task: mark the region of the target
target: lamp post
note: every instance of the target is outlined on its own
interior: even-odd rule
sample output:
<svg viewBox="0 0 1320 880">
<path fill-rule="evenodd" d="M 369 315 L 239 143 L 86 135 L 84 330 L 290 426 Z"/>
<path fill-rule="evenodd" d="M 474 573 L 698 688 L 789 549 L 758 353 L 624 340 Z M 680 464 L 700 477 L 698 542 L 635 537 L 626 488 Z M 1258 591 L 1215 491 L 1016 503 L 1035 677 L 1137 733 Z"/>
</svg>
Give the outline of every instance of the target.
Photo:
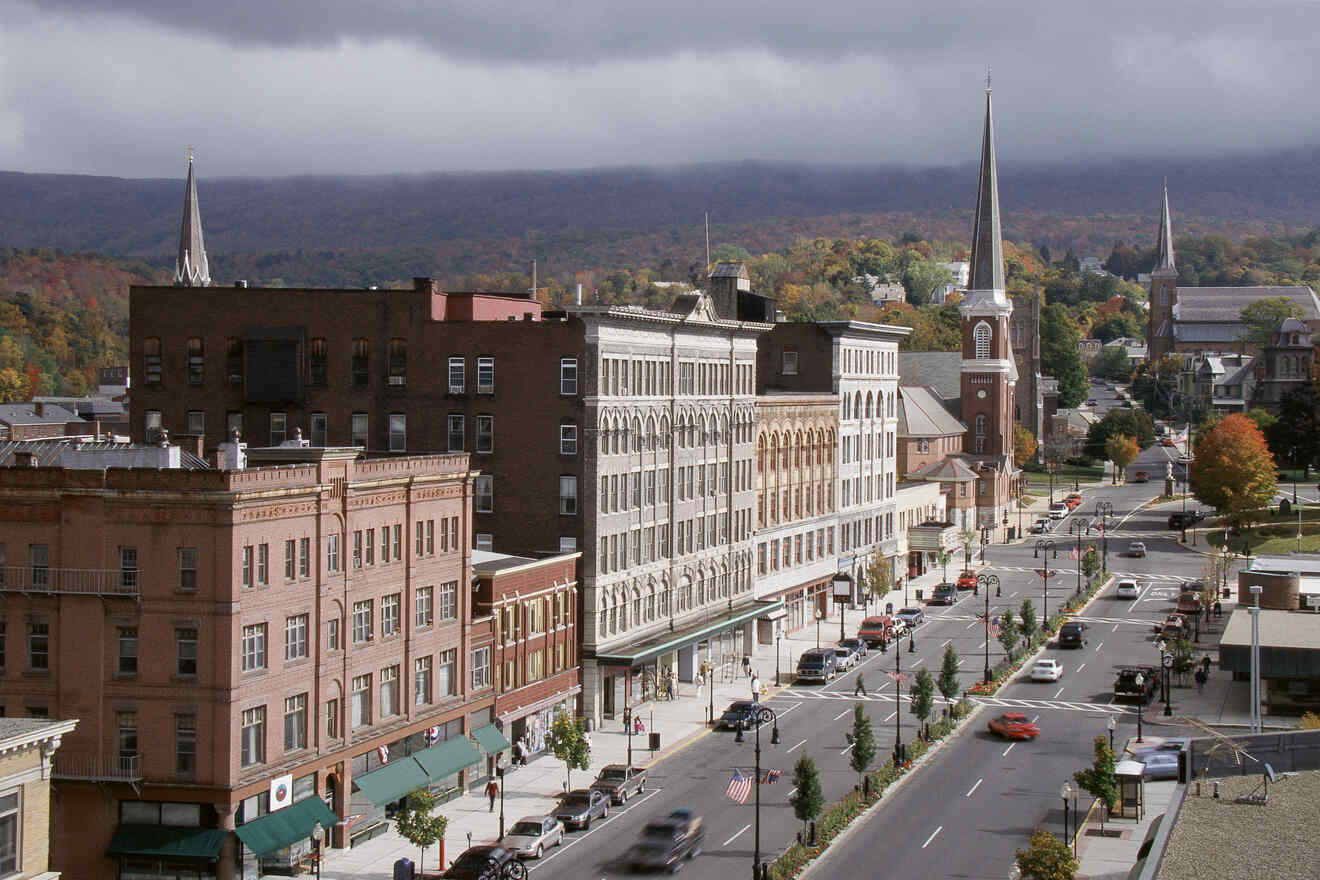
<svg viewBox="0 0 1320 880">
<path fill-rule="evenodd" d="M 1111 502 L 1105 501 L 1097 502 L 1096 509 L 1096 516 L 1100 518 L 1101 526 L 1102 548 L 1102 574 L 1107 574 L 1107 518 L 1113 515 L 1113 507 Z"/>
<path fill-rule="evenodd" d="M 977 576 L 978 586 L 984 587 L 985 597 L 984 631 L 985 635 L 984 683 L 988 685 L 992 681 L 989 660 L 989 639 L 990 605 L 989 601 L 992 585 L 998 588 L 999 584 L 999 576 L 982 574 Z"/>
<path fill-rule="evenodd" d="M 840 599 L 852 598 L 852 578 L 845 572 L 835 575 L 832 582 L 833 588 L 833 599 L 840 611 L 840 641 L 846 638 L 845 627 L 846 601 Z"/>
<path fill-rule="evenodd" d="M 1042 591 L 1042 622 L 1048 626 L 1048 594 L 1047 590 L 1050 573 L 1048 565 L 1050 551 L 1053 550 L 1057 559 L 1057 550 L 1055 542 L 1051 540 L 1038 540 L 1035 545 L 1036 556 L 1040 557 L 1043 550 L 1043 567 L 1040 571 L 1043 584 Z"/>
<path fill-rule="evenodd" d="M 504 804 L 505 782 L 505 768 L 502 766 L 496 766 L 496 774 L 500 781 L 499 787 L 500 797 L 499 837 L 503 839 L 505 832 L 505 811 Z M 631 741 L 630 739 L 629 749 L 631 754 Z M 630 723 L 630 732 L 632 726 Z M 631 765 L 631 756 L 629 760 Z"/>
<path fill-rule="evenodd" d="M 1172 687 L 1171 678 L 1172 669 L 1174 662 L 1174 656 L 1172 652 L 1167 652 L 1163 655 L 1162 660 L 1165 682 L 1165 704 L 1163 714 L 1167 717 L 1172 715 L 1171 708 Z"/>
<path fill-rule="evenodd" d="M 896 711 L 894 716 L 895 720 L 895 731 L 894 764 L 896 768 L 903 763 L 904 750 L 901 738 L 901 686 L 904 678 L 901 669 L 901 661 L 902 651 L 897 649 L 896 644 L 895 657 L 895 671 L 893 675 L 895 683 L 895 699 Z"/>
<path fill-rule="evenodd" d="M 1073 792 L 1072 786 L 1069 782 L 1065 781 L 1059 793 L 1064 803 L 1064 828 L 1063 841 L 1067 846 L 1069 827 L 1068 815 L 1069 807 L 1069 802 Z"/>
<path fill-rule="evenodd" d="M 325 831 L 321 824 L 317 821 L 311 829 L 311 840 L 314 848 L 315 866 L 315 877 L 320 880 L 321 875 L 321 846 Z"/>
<path fill-rule="evenodd" d="M 782 631 L 777 628 L 775 637 L 776 649 L 776 671 L 775 675 L 776 687 L 780 687 L 780 672 L 781 650 Z M 713 702 L 713 694 L 712 699 Z"/>
<path fill-rule="evenodd" d="M 1089 520 L 1083 519 L 1077 521 L 1076 526 L 1076 546 L 1077 562 L 1076 595 L 1080 596 L 1082 571 L 1082 560 L 1083 558 L 1081 540 L 1082 534 L 1084 529 L 1089 531 Z"/>
<path fill-rule="evenodd" d="M 1254 600 L 1254 604 L 1249 610 L 1251 621 L 1251 729 L 1253 733 L 1261 732 L 1260 704 L 1261 700 L 1260 685 L 1259 617 L 1262 586 L 1254 584 L 1248 588 Z"/>
<path fill-rule="evenodd" d="M 1111 714 L 1108 719 L 1107 726 L 1110 750 L 1113 751 L 1114 743 L 1114 734 L 1117 724 L 1115 716 Z"/>
<path fill-rule="evenodd" d="M 824 613 L 819 607 L 816 611 L 817 635 L 816 646 L 819 650 L 820 646 L 820 630 L 821 622 L 824 617 Z"/>
<path fill-rule="evenodd" d="M 761 783 L 761 767 L 760 763 L 761 751 L 759 731 L 761 725 L 768 722 L 772 724 L 771 745 L 777 745 L 781 743 L 776 713 L 767 706 L 757 704 L 751 712 L 755 730 L 755 769 L 755 818 L 753 866 L 753 880 L 759 880 L 761 868 L 760 861 L 760 802 L 759 791 Z M 744 742 L 742 727 L 736 731 L 735 742 Z"/>
<path fill-rule="evenodd" d="M 1135 678 L 1135 683 L 1139 691 L 1138 707 L 1137 734 L 1137 743 L 1140 744 L 1144 743 L 1142 732 L 1142 718 L 1143 708 L 1146 702 L 1146 695 L 1144 690 L 1145 678 L 1144 673 L 1138 672 Z"/>
<path fill-rule="evenodd" d="M 627 765 L 630 769 L 633 765 L 632 740 L 635 725 L 630 708 L 625 706 L 624 713 L 627 741 Z M 501 784 L 501 791 L 503 787 Z"/>
</svg>

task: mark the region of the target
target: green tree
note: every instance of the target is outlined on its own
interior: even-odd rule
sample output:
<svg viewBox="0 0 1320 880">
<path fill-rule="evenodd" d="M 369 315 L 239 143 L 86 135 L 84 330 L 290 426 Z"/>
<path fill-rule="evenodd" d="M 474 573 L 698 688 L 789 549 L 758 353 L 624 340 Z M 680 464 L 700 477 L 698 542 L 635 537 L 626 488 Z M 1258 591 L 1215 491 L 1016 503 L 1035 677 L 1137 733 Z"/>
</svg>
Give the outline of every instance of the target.
<svg viewBox="0 0 1320 880">
<path fill-rule="evenodd" d="M 917 670 L 910 691 L 910 710 L 924 725 L 934 707 L 934 696 L 936 689 L 934 678 L 929 671 L 923 667 Z"/>
<path fill-rule="evenodd" d="M 1278 421 L 1278 417 L 1267 410 L 1257 407 L 1249 410 L 1245 413 L 1247 417 L 1253 421 L 1262 431 L 1268 439 L 1271 430 Z"/>
<path fill-rule="evenodd" d="M 426 789 L 415 789 L 407 795 L 406 809 L 400 813 L 396 819 L 396 830 L 402 837 L 421 851 L 418 867 L 420 876 L 424 876 L 424 859 L 426 849 L 438 843 L 443 839 L 447 826 L 447 816 L 432 814 L 436 804 L 436 797 Z"/>
<path fill-rule="evenodd" d="M 915 305 L 930 303 L 935 292 L 953 281 L 952 275 L 947 268 L 940 263 L 923 259 L 914 251 L 906 250 L 900 258 L 901 269 L 900 279 L 907 293 L 909 302 Z"/>
<path fill-rule="evenodd" d="M 977 545 L 978 535 L 976 531 L 970 528 L 964 528 L 959 533 L 959 542 L 964 551 L 964 570 L 970 570 L 970 557 L 972 548 Z"/>
<path fill-rule="evenodd" d="M 1023 600 L 1019 609 L 1019 615 L 1021 622 L 1020 628 L 1023 638 L 1029 641 L 1032 637 L 1037 627 L 1037 617 L 1033 602 L 1029 598 Z"/>
<path fill-rule="evenodd" d="M 959 659 L 956 651 L 951 643 L 945 646 L 940 673 L 936 682 L 940 694 L 951 703 L 958 694 L 959 688 Z"/>
<path fill-rule="evenodd" d="M 1105 452 L 1108 459 L 1114 463 L 1114 473 L 1112 479 L 1113 483 L 1118 483 L 1120 474 L 1126 476 L 1126 469 L 1137 457 L 1141 453 L 1135 438 L 1122 434 L 1116 434 L 1109 437 L 1105 445 Z"/>
<path fill-rule="evenodd" d="M 852 747 L 850 755 L 850 767 L 859 774 L 859 786 L 862 781 L 861 777 L 865 774 L 875 757 L 876 753 L 876 744 L 871 722 L 865 712 L 862 703 L 854 705 L 853 718 L 853 724 L 850 740 Z"/>
<path fill-rule="evenodd" d="M 797 761 L 794 771 L 793 781 L 796 791 L 788 798 L 796 818 L 803 822 L 805 832 L 807 825 L 819 816 L 825 804 L 818 771 L 813 758 L 804 756 Z"/>
<path fill-rule="evenodd" d="M 1076 407 L 1085 400 L 1088 389 L 1087 376 L 1078 347 L 1080 340 L 1079 328 L 1063 304 L 1052 302 L 1042 309 L 1040 325 L 1041 362 L 1043 372 L 1058 379 L 1060 396 L 1059 405 L 1062 409 Z"/>
<path fill-rule="evenodd" d="M 565 764 L 566 770 L 565 790 L 571 790 L 571 773 L 573 769 L 584 770 L 588 769 L 590 759 L 584 720 L 572 718 L 568 713 L 560 711 L 556 716 L 552 728 L 554 738 L 553 749 L 555 756 Z"/>
<path fill-rule="evenodd" d="M 1106 445 L 1110 437 L 1120 434 L 1135 438 L 1139 447 L 1144 450 L 1155 444 L 1154 425 L 1149 415 L 1142 410 L 1122 408 L 1110 409 L 1099 421 L 1092 424 L 1088 430 L 1086 445 L 1087 454 L 1094 459 L 1107 457 Z"/>
<path fill-rule="evenodd" d="M 1016 425 L 1014 429 L 1014 462 L 1019 465 L 1033 460 L 1038 447 L 1038 442 L 1034 434 L 1028 429 L 1021 425 Z"/>
<path fill-rule="evenodd" d="M 1286 394 L 1281 401 L 1277 420 L 1266 432 L 1270 448 L 1277 458 L 1285 459 L 1294 467 L 1302 467 L 1315 464 L 1320 457 L 1320 397 L 1314 384 L 1307 384 Z"/>
<path fill-rule="evenodd" d="M 870 593 L 877 601 L 882 600 L 893 587 L 892 567 L 890 563 L 883 555 L 878 547 L 872 553 L 865 570 L 866 576 L 866 586 Z"/>
<path fill-rule="evenodd" d="M 1132 375 L 1132 370 L 1126 350 L 1120 346 L 1104 347 L 1090 366 L 1090 375 L 1117 381 L 1126 381 Z"/>
<path fill-rule="evenodd" d="M 1082 770 L 1076 771 L 1073 778 L 1080 787 L 1104 804 L 1107 813 L 1116 808 L 1118 799 L 1118 783 L 1116 773 L 1116 757 L 1114 751 L 1109 747 L 1105 736 L 1095 736 L 1093 749 L 1094 758 L 1092 767 Z M 1102 812 L 1102 828 L 1104 818 Z"/>
<path fill-rule="evenodd" d="M 1019 637 L 1018 627 L 1012 611 L 1006 608 L 1000 619 L 998 639 L 1008 658 L 1009 662 L 1013 661 L 1015 648 Z"/>
<path fill-rule="evenodd" d="M 1090 545 L 1083 555 L 1082 560 L 1083 571 L 1088 580 L 1094 577 L 1101 566 L 1100 556 L 1094 545 Z"/>
<path fill-rule="evenodd" d="M 1302 318 L 1305 312 L 1289 297 L 1269 297 L 1255 301 L 1240 310 L 1240 319 L 1246 326 L 1246 340 L 1248 344 L 1263 348 L 1271 342 L 1284 320 L 1290 317 Z"/>
<path fill-rule="evenodd" d="M 952 555 L 948 549 L 941 548 L 937 552 L 937 559 L 943 570 L 943 581 L 948 583 L 947 568 L 947 564 Z"/>
<path fill-rule="evenodd" d="M 1274 459 L 1259 428 L 1243 414 L 1230 414 L 1199 436 L 1189 473 L 1191 490 L 1197 499 L 1212 506 L 1234 527 L 1244 527 L 1257 519 L 1258 511 L 1270 503 L 1277 489 L 1277 473 Z"/>
<path fill-rule="evenodd" d="M 1074 880 L 1075 874 L 1081 864 L 1073 857 L 1071 848 L 1066 841 L 1062 841 L 1052 832 L 1038 828 L 1031 833 L 1027 850 L 1016 850 L 1016 863 L 1021 873 L 1022 880 Z"/>
</svg>

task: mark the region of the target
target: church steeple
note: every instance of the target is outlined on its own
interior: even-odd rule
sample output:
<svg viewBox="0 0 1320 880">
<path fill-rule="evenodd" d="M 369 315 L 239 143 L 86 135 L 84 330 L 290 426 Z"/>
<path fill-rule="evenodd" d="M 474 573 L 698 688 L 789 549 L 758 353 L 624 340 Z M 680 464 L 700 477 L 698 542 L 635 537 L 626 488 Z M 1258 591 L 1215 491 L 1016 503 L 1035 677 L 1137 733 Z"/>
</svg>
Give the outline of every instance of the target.
<svg viewBox="0 0 1320 880">
<path fill-rule="evenodd" d="M 1167 179 L 1164 184 L 1162 210 L 1157 243 L 1158 257 L 1155 270 L 1163 270 L 1176 271 L 1173 240 L 1171 228 L 1171 216 L 1169 207 Z"/>
<path fill-rule="evenodd" d="M 176 262 L 175 282 L 176 286 L 192 287 L 209 286 L 211 281 L 204 244 L 194 176 L 192 151 L 190 147 L 187 180 L 178 251 Z"/>
<path fill-rule="evenodd" d="M 968 291 L 998 291 L 997 299 L 1004 299 L 1005 282 L 998 194 L 991 93 L 987 78 L 985 114 L 976 209 L 973 228 Z"/>
</svg>

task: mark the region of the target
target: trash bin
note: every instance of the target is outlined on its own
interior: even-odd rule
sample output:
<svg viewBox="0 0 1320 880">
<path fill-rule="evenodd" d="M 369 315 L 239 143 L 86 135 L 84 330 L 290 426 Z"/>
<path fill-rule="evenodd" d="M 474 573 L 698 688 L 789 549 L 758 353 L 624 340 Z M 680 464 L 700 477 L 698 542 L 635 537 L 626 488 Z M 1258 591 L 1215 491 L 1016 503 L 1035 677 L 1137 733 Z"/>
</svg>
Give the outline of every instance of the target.
<svg viewBox="0 0 1320 880">
<path fill-rule="evenodd" d="M 923 601 L 923 589 L 915 589 L 914 593 L 916 601 Z"/>
<path fill-rule="evenodd" d="M 649 748 L 651 752 L 655 752 L 661 750 L 661 743 L 660 734 L 657 732 L 652 732 L 648 734 L 649 740 Z"/>
<path fill-rule="evenodd" d="M 885 605 L 885 615 L 892 615 L 894 612 L 894 607 L 892 602 L 887 602 Z"/>
<path fill-rule="evenodd" d="M 392 880 L 413 880 L 414 876 L 414 863 L 409 859 L 405 857 L 399 859 L 394 862 Z"/>
</svg>

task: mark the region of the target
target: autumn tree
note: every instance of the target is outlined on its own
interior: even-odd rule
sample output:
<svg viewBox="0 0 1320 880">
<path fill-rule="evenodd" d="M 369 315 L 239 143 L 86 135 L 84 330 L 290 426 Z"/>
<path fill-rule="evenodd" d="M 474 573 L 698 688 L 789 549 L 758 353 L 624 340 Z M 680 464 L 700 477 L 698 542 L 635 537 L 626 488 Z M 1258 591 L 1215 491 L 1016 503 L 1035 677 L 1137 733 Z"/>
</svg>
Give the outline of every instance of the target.
<svg viewBox="0 0 1320 880">
<path fill-rule="evenodd" d="M 1126 469 L 1137 457 L 1141 451 L 1135 438 L 1122 434 L 1115 434 L 1106 441 L 1105 449 L 1108 459 L 1114 463 L 1113 483 L 1119 483 L 1119 473 L 1126 477 Z"/>
<path fill-rule="evenodd" d="M 892 568 L 891 564 L 884 556 L 880 549 L 876 548 L 871 555 L 865 570 L 866 586 L 869 592 L 877 601 L 882 600 L 892 588 L 893 584 Z"/>
<path fill-rule="evenodd" d="M 1135 439 L 1140 449 L 1148 448 L 1154 444 L 1154 426 L 1150 417 L 1146 412 L 1136 409 L 1116 408 L 1108 411 L 1103 418 L 1092 424 L 1088 430 L 1086 445 L 1088 455 L 1094 458 L 1099 458 L 1107 454 L 1106 445 L 1109 438 L 1117 434 L 1123 434 Z"/>
<path fill-rule="evenodd" d="M 0 369 L 0 403 L 10 403 L 23 401 L 27 399 L 26 393 L 28 386 L 28 382 L 25 376 L 17 370 L 8 367 Z"/>
<path fill-rule="evenodd" d="M 1014 427 L 1014 462 L 1019 465 L 1033 460 L 1039 445 L 1035 435 L 1028 429 L 1020 424 Z"/>
<path fill-rule="evenodd" d="M 1211 505 L 1234 527 L 1248 526 L 1255 518 L 1256 511 L 1268 505 L 1277 490 L 1276 462 L 1259 427 L 1244 415 L 1231 413 L 1198 439 L 1189 472 L 1190 487 L 1195 497 L 1203 503 Z"/>
</svg>

